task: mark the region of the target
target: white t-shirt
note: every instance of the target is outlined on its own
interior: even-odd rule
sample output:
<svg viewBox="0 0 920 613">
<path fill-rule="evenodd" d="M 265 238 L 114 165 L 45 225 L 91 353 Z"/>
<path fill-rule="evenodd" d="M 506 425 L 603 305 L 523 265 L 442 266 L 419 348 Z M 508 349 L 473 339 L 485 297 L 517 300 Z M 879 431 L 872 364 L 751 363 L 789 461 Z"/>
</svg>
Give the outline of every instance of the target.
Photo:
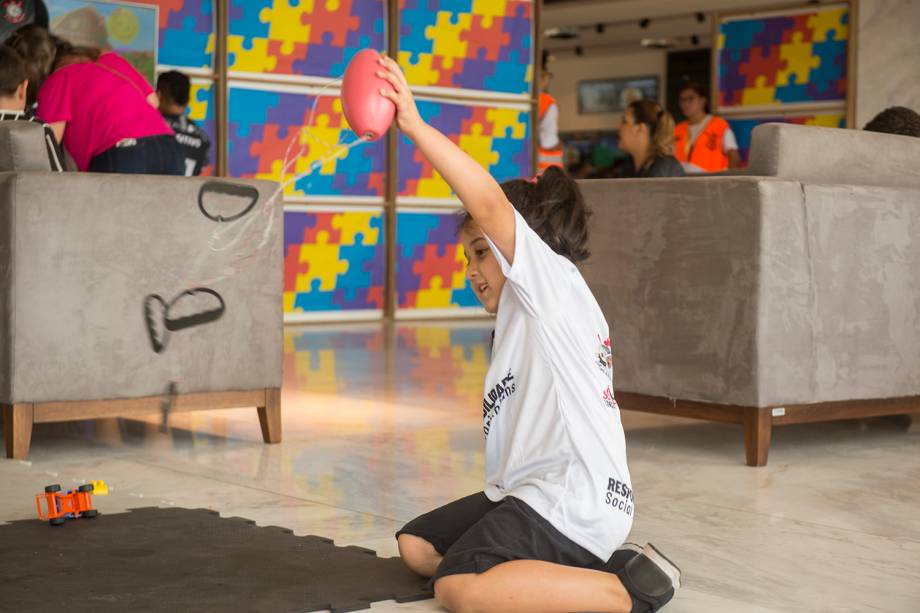
<svg viewBox="0 0 920 613">
<path fill-rule="evenodd" d="M 554 149 L 559 145 L 558 128 L 558 117 L 559 111 L 556 103 L 549 106 L 539 124 L 539 143 L 541 148 L 546 149 Z"/>
<path fill-rule="evenodd" d="M 612 361 L 608 327 L 600 308 L 579 271 L 570 261 L 554 252 L 534 232 L 516 211 L 514 264 L 510 266 L 490 239 L 490 245 L 507 279 L 500 298 L 491 363 L 485 382 L 483 406 L 486 441 L 486 496 L 494 502 L 511 495 L 525 502 L 561 532 L 605 562 L 625 540 L 633 522 L 634 502 L 626 458 L 624 433 L 612 389 Z"/>
</svg>

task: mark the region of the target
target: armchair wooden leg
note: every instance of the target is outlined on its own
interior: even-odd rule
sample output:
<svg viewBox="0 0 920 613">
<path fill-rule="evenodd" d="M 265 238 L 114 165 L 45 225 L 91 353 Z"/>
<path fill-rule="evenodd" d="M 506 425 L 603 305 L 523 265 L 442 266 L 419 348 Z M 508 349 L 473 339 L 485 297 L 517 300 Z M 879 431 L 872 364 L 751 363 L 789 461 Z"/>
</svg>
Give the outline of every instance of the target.
<svg viewBox="0 0 920 613">
<path fill-rule="evenodd" d="M 7 458 L 18 459 L 25 459 L 28 454 L 31 440 L 33 421 L 33 404 L 2 404 L 3 427 L 6 453 Z"/>
<path fill-rule="evenodd" d="M 265 406 L 257 407 L 264 443 L 281 443 L 281 413 L 280 388 L 265 388 Z"/>
<path fill-rule="evenodd" d="M 771 439 L 772 423 L 772 410 L 768 408 L 744 407 L 744 436 L 747 466 L 763 466 L 767 464 L 768 454 Z"/>
</svg>

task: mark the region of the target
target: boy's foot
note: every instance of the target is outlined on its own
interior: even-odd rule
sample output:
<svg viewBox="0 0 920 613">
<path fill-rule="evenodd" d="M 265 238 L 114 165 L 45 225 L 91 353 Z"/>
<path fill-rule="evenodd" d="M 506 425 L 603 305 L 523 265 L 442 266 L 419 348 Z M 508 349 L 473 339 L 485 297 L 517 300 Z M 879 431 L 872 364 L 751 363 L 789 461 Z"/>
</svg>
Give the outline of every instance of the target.
<svg viewBox="0 0 920 613">
<path fill-rule="evenodd" d="M 622 570 L 628 561 L 637 555 L 643 553 L 643 549 L 639 544 L 627 542 L 621 545 L 614 553 L 605 565 L 604 570 L 611 573 L 616 574 Z"/>
<path fill-rule="evenodd" d="M 652 545 L 647 543 L 640 553 L 633 555 L 616 574 L 631 596 L 633 603 L 632 613 L 653 613 L 669 602 L 680 587 L 680 569 Z"/>
</svg>

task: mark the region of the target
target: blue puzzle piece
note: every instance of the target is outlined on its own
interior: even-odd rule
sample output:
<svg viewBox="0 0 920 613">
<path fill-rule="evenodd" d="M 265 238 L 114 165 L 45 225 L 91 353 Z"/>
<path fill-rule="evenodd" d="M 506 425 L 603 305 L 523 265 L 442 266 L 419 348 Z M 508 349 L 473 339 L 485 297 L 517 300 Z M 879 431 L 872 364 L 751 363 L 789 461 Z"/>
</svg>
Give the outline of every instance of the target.
<svg viewBox="0 0 920 613">
<path fill-rule="evenodd" d="M 334 296 L 334 291 L 324 291 L 318 290 L 322 280 L 318 279 L 312 279 L 310 292 L 296 293 L 294 306 L 295 310 L 312 311 L 321 311 L 340 310 L 333 300 Z"/>
<path fill-rule="evenodd" d="M 720 26 L 720 34 L 724 35 L 724 44 L 723 49 L 749 49 L 754 46 L 754 37 L 761 33 L 764 27 L 764 20 L 760 19 L 745 19 L 741 20 L 728 21 Z"/>
<path fill-rule="evenodd" d="M 797 75 L 792 72 L 789 76 L 789 84 L 784 86 L 776 86 L 776 100 L 784 103 L 799 102 L 805 102 L 813 99 L 807 83 L 801 85 L 797 83 Z"/>
<path fill-rule="evenodd" d="M 269 34 L 269 24 L 262 21 L 261 16 L 261 11 L 266 8 L 271 8 L 274 0 L 230 0 L 229 34 L 242 36 L 246 39 L 259 38 L 267 38 Z"/>
<path fill-rule="evenodd" d="M 485 79 L 485 89 L 493 91 L 509 91 L 516 94 L 515 88 L 519 88 L 520 84 L 526 83 L 527 74 L 529 66 L 529 60 L 518 51 L 512 51 L 508 61 L 497 63 L 495 73 Z"/>
</svg>

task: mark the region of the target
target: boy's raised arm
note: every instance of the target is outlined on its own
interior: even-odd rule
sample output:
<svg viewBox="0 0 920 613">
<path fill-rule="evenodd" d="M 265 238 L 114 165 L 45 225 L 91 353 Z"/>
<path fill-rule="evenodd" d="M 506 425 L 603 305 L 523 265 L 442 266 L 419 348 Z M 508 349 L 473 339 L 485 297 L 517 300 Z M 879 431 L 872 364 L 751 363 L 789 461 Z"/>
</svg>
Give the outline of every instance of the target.
<svg viewBox="0 0 920 613">
<path fill-rule="evenodd" d="M 377 74 L 391 83 L 393 90 L 381 89 L 381 95 L 393 101 L 397 109 L 396 126 L 413 141 L 422 153 L 452 188 L 475 221 L 496 246 L 509 263 L 513 263 L 515 240 L 515 220 L 513 208 L 494 178 L 474 160 L 443 134 L 423 121 L 418 112 L 414 99 L 402 70 L 392 58 L 384 56 L 380 58 L 381 69 Z"/>
</svg>

